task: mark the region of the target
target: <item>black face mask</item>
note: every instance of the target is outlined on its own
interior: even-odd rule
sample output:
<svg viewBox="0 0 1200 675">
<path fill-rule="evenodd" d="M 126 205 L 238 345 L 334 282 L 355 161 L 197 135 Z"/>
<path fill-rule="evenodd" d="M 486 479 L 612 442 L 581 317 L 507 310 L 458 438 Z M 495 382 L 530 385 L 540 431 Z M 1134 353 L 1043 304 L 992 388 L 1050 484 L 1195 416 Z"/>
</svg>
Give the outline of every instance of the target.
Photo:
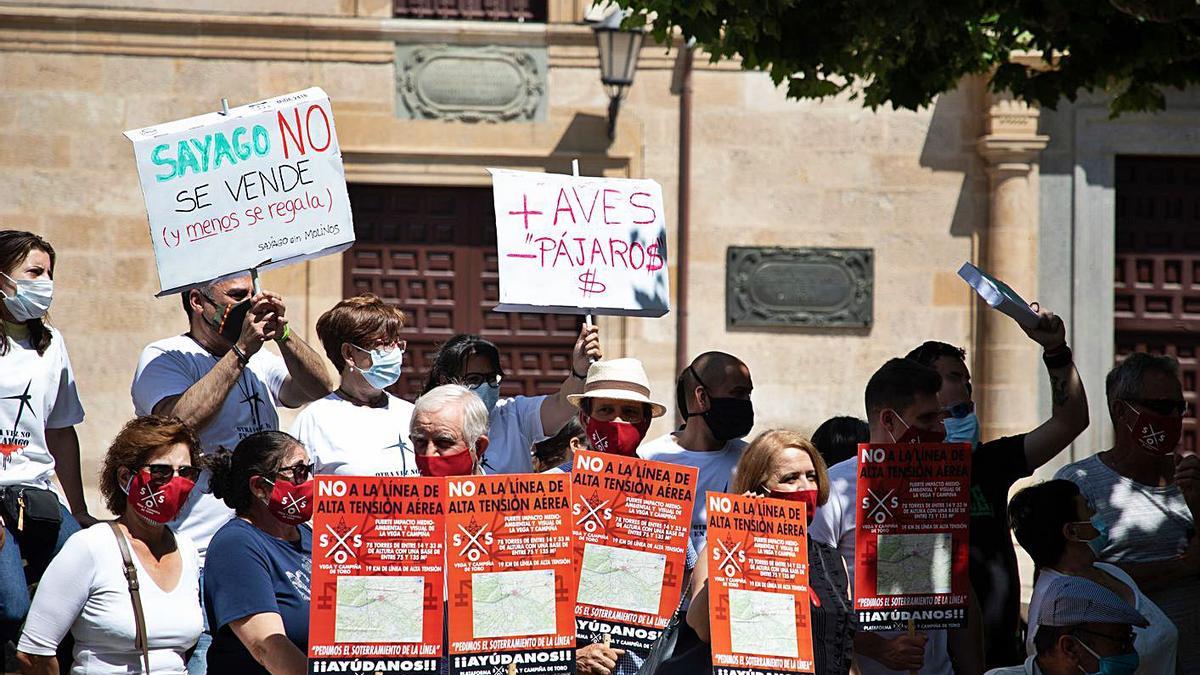
<svg viewBox="0 0 1200 675">
<path fill-rule="evenodd" d="M 223 308 L 221 313 L 208 322 L 227 340 L 231 343 L 236 343 L 240 336 L 245 318 L 252 306 L 251 299 L 247 298 L 234 304 L 222 306 L 210 298 L 206 297 L 214 306 Z"/>
<path fill-rule="evenodd" d="M 751 400 L 728 397 L 710 397 L 710 410 L 694 413 L 689 411 L 687 405 L 687 394 L 684 380 L 681 376 L 677 388 L 677 404 L 685 420 L 693 416 L 701 416 L 715 438 L 723 442 L 746 436 L 752 429 L 754 422 L 754 412 Z M 707 390 L 712 391 L 690 364 L 688 369 L 699 384 Z"/>
</svg>

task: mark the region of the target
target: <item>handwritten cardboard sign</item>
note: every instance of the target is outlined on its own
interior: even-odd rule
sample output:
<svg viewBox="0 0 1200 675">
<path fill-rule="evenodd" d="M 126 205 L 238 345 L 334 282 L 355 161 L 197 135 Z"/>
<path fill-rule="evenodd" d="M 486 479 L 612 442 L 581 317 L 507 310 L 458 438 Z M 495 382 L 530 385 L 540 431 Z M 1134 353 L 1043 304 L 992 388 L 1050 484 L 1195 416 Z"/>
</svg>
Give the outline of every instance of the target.
<svg viewBox="0 0 1200 675">
<path fill-rule="evenodd" d="M 708 527 L 705 554 L 708 558 L 709 604 L 714 675 L 778 674 L 814 671 L 808 564 L 806 504 L 783 500 L 710 492 L 707 496 Z"/>
<path fill-rule="evenodd" d="M 628 316 L 659 317 L 669 312 L 666 231 L 661 185 L 651 180 L 581 177 L 492 169 L 501 297 L 496 311 L 615 314 Z"/>
<path fill-rule="evenodd" d="M 515 474 L 448 478 L 446 490 L 448 627 L 449 675 L 488 675 L 508 671 L 514 663 L 517 672 L 567 675 L 575 671 L 575 634 L 572 601 L 574 582 L 568 476 Z"/>
<path fill-rule="evenodd" d="M 328 96 L 319 87 L 232 109 L 125 132 L 133 144 L 160 280 L 161 296 L 241 271 L 272 268 L 344 250 L 355 241 L 342 161 Z"/>
<path fill-rule="evenodd" d="M 347 672 L 349 668 L 368 671 L 437 672 L 443 649 L 443 579 L 445 546 L 444 479 L 318 476 L 313 527 L 314 536 L 308 657 L 310 673 Z"/>
<path fill-rule="evenodd" d="M 970 444 L 860 444 L 858 452 L 856 557 L 855 562 L 855 607 L 862 630 L 904 630 L 911 619 L 917 629 L 959 628 L 965 625 L 968 599 Z"/>
<path fill-rule="evenodd" d="M 613 647 L 634 651 L 644 659 L 679 605 L 686 568 L 686 552 L 698 470 L 692 467 L 582 450 L 573 456 L 572 485 L 572 512 L 575 541 L 574 559 L 578 582 L 575 610 L 577 637 L 584 643 L 602 642 L 607 634 Z"/>
</svg>

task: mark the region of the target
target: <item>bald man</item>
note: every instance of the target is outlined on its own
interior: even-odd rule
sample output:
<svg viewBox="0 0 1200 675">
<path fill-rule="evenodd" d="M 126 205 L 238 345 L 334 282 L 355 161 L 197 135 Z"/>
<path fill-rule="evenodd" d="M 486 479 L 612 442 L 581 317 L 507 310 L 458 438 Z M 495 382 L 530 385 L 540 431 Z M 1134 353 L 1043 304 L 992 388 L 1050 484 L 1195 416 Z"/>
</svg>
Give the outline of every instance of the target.
<svg viewBox="0 0 1200 675">
<path fill-rule="evenodd" d="M 679 430 L 643 444 L 638 450 L 638 456 L 646 459 L 696 467 L 699 473 L 691 532 L 692 545 L 699 551 L 704 546 L 707 523 L 705 497 L 707 491 L 725 492 L 742 452 L 748 445 L 743 439 L 755 424 L 751 396 L 753 387 L 748 367 L 738 358 L 726 353 L 713 351 L 701 354 L 680 374 L 677 381 L 676 402 L 685 424 Z"/>
</svg>

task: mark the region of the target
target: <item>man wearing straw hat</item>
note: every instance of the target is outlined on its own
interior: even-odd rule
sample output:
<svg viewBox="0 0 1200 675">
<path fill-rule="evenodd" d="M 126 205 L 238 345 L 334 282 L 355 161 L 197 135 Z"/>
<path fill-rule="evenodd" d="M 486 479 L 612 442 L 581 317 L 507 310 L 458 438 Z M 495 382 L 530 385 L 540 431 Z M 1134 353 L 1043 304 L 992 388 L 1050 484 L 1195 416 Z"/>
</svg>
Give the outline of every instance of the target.
<svg viewBox="0 0 1200 675">
<path fill-rule="evenodd" d="M 634 458 L 652 420 L 665 414 L 666 407 L 651 398 L 648 378 L 640 361 L 632 357 L 594 362 L 589 368 L 582 393 L 569 395 L 567 400 L 579 409 L 579 421 L 585 432 L 590 450 Z M 644 664 L 638 655 L 598 642 L 579 646 L 577 650 L 577 672 L 581 675 L 634 675 Z M 689 571 L 696 565 L 696 553 L 688 541 L 686 566 Z M 571 471 L 571 465 L 567 463 L 551 471 Z"/>
</svg>

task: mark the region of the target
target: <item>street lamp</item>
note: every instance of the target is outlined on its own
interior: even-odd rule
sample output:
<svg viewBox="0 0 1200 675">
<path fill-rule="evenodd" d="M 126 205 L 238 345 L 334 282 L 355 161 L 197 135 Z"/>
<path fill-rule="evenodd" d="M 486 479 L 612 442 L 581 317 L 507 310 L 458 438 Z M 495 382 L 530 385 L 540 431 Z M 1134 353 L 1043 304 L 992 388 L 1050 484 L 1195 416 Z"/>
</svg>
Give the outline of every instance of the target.
<svg viewBox="0 0 1200 675">
<path fill-rule="evenodd" d="M 608 136 L 610 140 L 615 138 L 615 127 L 620 104 L 626 93 L 626 88 L 632 85 L 644 36 L 644 30 L 625 30 L 620 27 L 625 12 L 615 11 L 593 27 L 598 47 L 602 84 L 606 87 L 610 100 L 608 112 Z"/>
</svg>

